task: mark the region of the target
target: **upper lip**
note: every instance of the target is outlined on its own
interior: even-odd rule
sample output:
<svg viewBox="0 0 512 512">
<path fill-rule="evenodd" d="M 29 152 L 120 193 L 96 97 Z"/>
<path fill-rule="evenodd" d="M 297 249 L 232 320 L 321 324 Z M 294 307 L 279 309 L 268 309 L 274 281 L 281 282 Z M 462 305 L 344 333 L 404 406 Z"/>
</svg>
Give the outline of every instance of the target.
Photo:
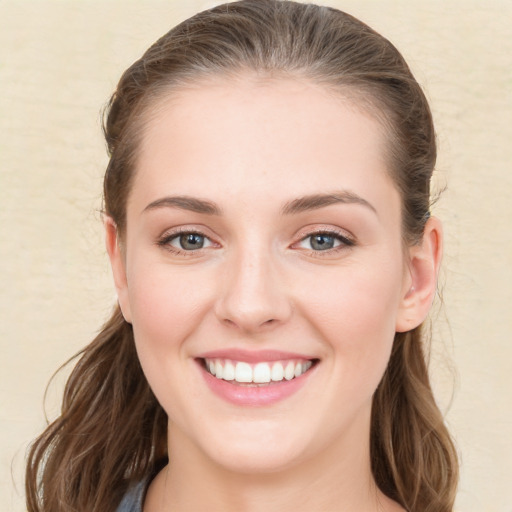
<svg viewBox="0 0 512 512">
<path fill-rule="evenodd" d="M 224 349 L 214 350 L 199 354 L 196 358 L 207 359 L 226 359 L 245 362 L 249 363 L 277 361 L 281 360 L 296 359 L 312 360 L 316 358 L 309 355 L 285 351 L 273 350 L 248 350 L 237 348 L 228 348 Z"/>
</svg>

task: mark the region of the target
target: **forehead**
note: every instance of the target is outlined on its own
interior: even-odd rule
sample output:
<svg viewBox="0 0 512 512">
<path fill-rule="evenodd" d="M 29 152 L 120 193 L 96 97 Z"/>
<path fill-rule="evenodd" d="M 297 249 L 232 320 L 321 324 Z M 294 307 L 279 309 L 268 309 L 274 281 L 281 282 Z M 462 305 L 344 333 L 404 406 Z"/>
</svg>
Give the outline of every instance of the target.
<svg viewBox="0 0 512 512">
<path fill-rule="evenodd" d="M 270 199 L 270 191 L 288 191 L 290 196 L 333 188 L 359 189 L 360 193 L 373 184 L 375 189 L 370 195 L 389 194 L 390 183 L 385 160 L 385 134 L 381 124 L 352 97 L 304 79 L 264 79 L 249 76 L 230 79 L 202 80 L 190 86 L 169 91 L 153 103 L 146 116 L 136 167 L 134 187 L 144 194 L 147 203 L 162 191 L 185 194 L 197 194 L 198 189 L 213 190 L 222 182 L 224 192 L 260 194 Z"/>
</svg>

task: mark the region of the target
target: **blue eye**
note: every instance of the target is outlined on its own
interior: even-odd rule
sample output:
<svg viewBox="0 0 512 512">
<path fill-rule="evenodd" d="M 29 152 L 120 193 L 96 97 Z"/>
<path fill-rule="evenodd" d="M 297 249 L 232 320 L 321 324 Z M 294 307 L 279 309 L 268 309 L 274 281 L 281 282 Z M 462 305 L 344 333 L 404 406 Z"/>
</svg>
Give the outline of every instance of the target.
<svg viewBox="0 0 512 512">
<path fill-rule="evenodd" d="M 310 239 L 310 243 L 311 247 L 315 250 L 325 250 L 334 248 L 336 240 L 333 236 L 325 234 L 317 234 L 309 237 Z"/>
<path fill-rule="evenodd" d="M 317 232 L 309 235 L 301 240 L 299 244 L 301 248 L 307 249 L 318 252 L 341 248 L 348 246 L 353 246 L 354 242 L 346 237 L 334 232 Z"/>
</svg>

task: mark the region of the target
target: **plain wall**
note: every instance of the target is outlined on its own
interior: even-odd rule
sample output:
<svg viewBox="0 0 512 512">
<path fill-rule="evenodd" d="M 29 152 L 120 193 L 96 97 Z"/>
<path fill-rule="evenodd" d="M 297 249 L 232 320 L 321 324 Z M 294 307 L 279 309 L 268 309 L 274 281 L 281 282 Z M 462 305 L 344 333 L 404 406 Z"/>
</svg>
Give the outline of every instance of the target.
<svg viewBox="0 0 512 512">
<path fill-rule="evenodd" d="M 24 511 L 22 475 L 26 446 L 44 428 L 43 395 L 47 382 L 57 367 L 90 341 L 108 315 L 116 299 L 104 250 L 100 216 L 102 175 L 107 161 L 101 134 L 99 113 L 124 69 L 156 39 L 178 21 L 217 2 L 191 1 L 51 1 L 5 0 L 0 3 L 0 415 L 0 511 Z M 477 1 L 473 0 L 402 0 L 332 1 L 328 3 L 356 15 L 393 41 L 407 59 L 430 100 L 436 123 L 440 150 L 436 183 L 448 186 L 434 210 L 444 221 L 446 244 L 442 280 L 444 308 L 436 308 L 432 365 L 433 383 L 461 454 L 462 474 L 456 510 L 467 512 L 512 512 L 512 371 L 512 239 L 510 226 L 512 222 L 512 3 L 508 0 Z M 66 369 L 50 389 L 46 402 L 49 418 L 56 416 Z"/>
</svg>

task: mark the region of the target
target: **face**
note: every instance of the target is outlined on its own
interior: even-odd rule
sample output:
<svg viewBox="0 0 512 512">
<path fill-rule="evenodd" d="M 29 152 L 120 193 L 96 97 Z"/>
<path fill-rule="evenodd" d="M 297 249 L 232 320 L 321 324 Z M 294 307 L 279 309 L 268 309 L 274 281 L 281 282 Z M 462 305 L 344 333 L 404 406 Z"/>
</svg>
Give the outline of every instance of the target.
<svg viewBox="0 0 512 512">
<path fill-rule="evenodd" d="M 385 166 L 385 134 L 376 120 L 343 98 L 306 81 L 274 80 L 262 83 L 248 77 L 233 81 L 219 80 L 169 94 L 158 105 L 146 125 L 127 208 L 127 227 L 120 254 L 110 248 L 122 312 L 132 325 L 140 361 L 152 389 L 169 416 L 170 450 L 187 450 L 195 456 L 238 471 L 273 471 L 343 453 L 367 451 L 372 396 L 386 368 L 395 333 L 405 321 L 405 304 L 412 279 L 402 244 L 400 198 Z"/>
</svg>

